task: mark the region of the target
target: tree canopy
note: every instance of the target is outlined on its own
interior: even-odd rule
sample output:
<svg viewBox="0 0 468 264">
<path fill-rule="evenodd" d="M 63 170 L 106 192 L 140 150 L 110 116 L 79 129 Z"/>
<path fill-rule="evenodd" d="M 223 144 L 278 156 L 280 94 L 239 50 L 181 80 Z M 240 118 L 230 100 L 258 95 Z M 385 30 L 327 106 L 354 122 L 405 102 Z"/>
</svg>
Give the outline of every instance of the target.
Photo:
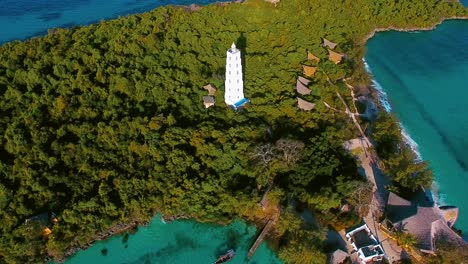
<svg viewBox="0 0 468 264">
<path fill-rule="evenodd" d="M 373 29 L 392 26 L 398 27 L 429 26 L 445 17 L 468 13 L 456 1 L 416 0 L 403 1 L 345 0 L 338 4 L 333 1 L 284 0 L 276 5 L 257 0 L 240 4 L 213 4 L 196 11 L 181 7 L 163 7 L 138 15 L 133 15 L 88 26 L 51 30 L 48 35 L 21 42 L 8 43 L 0 47 L 0 211 L 0 262 L 15 263 L 41 262 L 49 255 L 60 260 L 68 249 L 90 243 L 96 234 L 120 222 L 149 218 L 156 212 L 167 214 L 184 214 L 203 221 L 227 220 L 236 216 L 251 219 L 267 183 L 273 181 L 285 198 L 292 193 L 299 200 L 323 212 L 335 209 L 350 193 L 338 185 L 360 180 L 353 160 L 344 151 L 340 143 L 357 134 L 346 115 L 336 114 L 317 102 L 325 101 L 336 108 L 343 107 L 335 93 L 347 94 L 347 88 L 334 81 L 345 76 L 352 76 L 356 82 L 364 82 L 362 62 L 364 47 L 362 41 Z M 234 111 L 223 104 L 222 89 L 215 95 L 217 105 L 205 110 L 201 99 L 206 92 L 201 88 L 208 83 L 223 87 L 225 52 L 234 40 L 243 53 L 245 95 L 252 101 L 241 111 Z M 306 60 L 308 49 L 321 59 L 311 87 L 312 93 L 303 98 L 318 103 L 312 112 L 303 112 L 296 107 L 295 79 L 301 74 L 301 65 L 313 63 Z M 25 220 L 43 212 L 54 212 L 58 219 L 47 238 L 32 232 Z M 275 147 L 274 166 L 268 166 L 268 178 L 249 153 L 268 144 Z M 327 50 L 321 46 L 323 36 L 337 43 L 337 51 L 346 55 L 347 60 L 337 65 L 327 60 Z M 294 243 L 309 235 L 306 231 L 295 230 L 286 233 Z M 284 248 L 279 255 L 294 258 L 293 248 Z M 312 244 L 298 247 L 301 252 L 309 248 L 319 249 Z"/>
</svg>

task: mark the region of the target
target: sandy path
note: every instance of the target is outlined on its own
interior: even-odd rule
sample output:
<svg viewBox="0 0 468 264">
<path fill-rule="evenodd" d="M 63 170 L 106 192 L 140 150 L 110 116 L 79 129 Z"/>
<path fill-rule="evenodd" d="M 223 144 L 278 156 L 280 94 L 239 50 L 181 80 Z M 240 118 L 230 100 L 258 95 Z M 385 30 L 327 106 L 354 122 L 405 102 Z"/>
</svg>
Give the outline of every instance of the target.
<svg viewBox="0 0 468 264">
<path fill-rule="evenodd" d="M 359 172 L 368 179 L 372 183 L 374 194 L 371 203 L 371 207 L 368 214 L 364 219 L 369 228 L 380 242 L 390 262 L 391 263 L 399 261 L 402 255 L 402 248 L 396 244 L 394 240 L 388 238 L 378 227 L 378 211 L 385 206 L 384 201 L 386 201 L 389 193 L 384 186 L 390 184 L 390 180 L 382 174 L 379 168 L 377 167 L 372 155 L 367 150 L 370 146 L 369 139 L 358 138 L 347 141 L 345 144 L 345 149 L 350 150 L 361 148 L 363 150 L 358 152 L 357 158 L 360 162 L 361 167 Z"/>
</svg>

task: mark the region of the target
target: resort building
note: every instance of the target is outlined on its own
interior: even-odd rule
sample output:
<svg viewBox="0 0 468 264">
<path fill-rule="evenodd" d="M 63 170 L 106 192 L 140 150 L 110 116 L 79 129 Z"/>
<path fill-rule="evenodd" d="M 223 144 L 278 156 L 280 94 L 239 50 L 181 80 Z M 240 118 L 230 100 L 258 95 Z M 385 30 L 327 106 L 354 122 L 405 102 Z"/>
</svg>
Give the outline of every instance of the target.
<svg viewBox="0 0 468 264">
<path fill-rule="evenodd" d="M 337 45 L 337 43 L 332 42 L 324 38 L 323 39 L 323 46 L 326 47 L 331 48 L 329 49 L 334 49 Z"/>
<path fill-rule="evenodd" d="M 329 58 L 333 63 L 338 64 L 341 62 L 344 56 L 341 54 L 331 50 L 328 50 L 329 54 Z"/>
<path fill-rule="evenodd" d="M 320 62 L 320 58 L 319 58 L 313 54 L 309 51 L 307 53 L 307 59 L 310 61 L 316 61 L 317 63 Z"/>
<path fill-rule="evenodd" d="M 214 96 L 217 90 L 215 86 L 211 84 L 209 84 L 204 86 L 203 85 L 203 89 L 207 90 L 208 91 L 208 95 L 210 96 Z"/>
<path fill-rule="evenodd" d="M 241 50 L 237 49 L 235 44 L 233 43 L 230 49 L 227 50 L 226 68 L 225 91 L 225 101 L 227 105 L 237 109 L 249 101 L 244 97 L 243 86 L 242 66 L 241 57 Z"/>
<path fill-rule="evenodd" d="M 297 96 L 298 103 L 298 107 L 303 110 L 305 111 L 309 111 L 313 109 L 314 109 L 315 105 L 315 104 L 302 99 L 298 97 Z"/>
<path fill-rule="evenodd" d="M 298 79 L 296 82 L 296 89 L 299 94 L 304 95 L 309 95 L 311 92 L 311 90 L 303 83 Z"/>
<path fill-rule="evenodd" d="M 313 77 L 315 74 L 317 70 L 317 67 L 303 65 L 303 71 L 305 76 L 309 77 Z"/>
<path fill-rule="evenodd" d="M 299 81 L 303 84 L 307 86 L 311 81 L 301 76 L 299 76 L 298 78 L 298 82 Z"/>
<path fill-rule="evenodd" d="M 348 255 L 346 252 L 340 249 L 336 249 L 332 254 L 329 261 L 330 264 L 340 264 L 344 263 L 349 256 Z"/>
<path fill-rule="evenodd" d="M 366 224 L 365 224 L 346 233 L 346 237 L 348 241 L 351 245 L 356 253 L 359 260 L 359 263 L 363 264 L 376 262 L 381 261 L 385 258 L 385 254 L 381 246 L 370 230 Z"/>
<path fill-rule="evenodd" d="M 393 230 L 406 232 L 412 235 L 416 238 L 416 247 L 425 253 L 435 254 L 436 248 L 436 241 L 440 239 L 446 243 L 456 246 L 464 245 L 467 243 L 451 228 L 455 223 L 458 216 L 458 208 L 451 206 L 445 206 L 437 207 L 433 201 L 421 199 L 419 201 L 409 201 L 391 192 L 389 196 L 386 209 L 386 218 L 390 226 Z"/>
<path fill-rule="evenodd" d="M 208 108 L 215 105 L 215 101 L 213 97 L 211 96 L 203 96 L 203 101 L 205 108 Z"/>
</svg>

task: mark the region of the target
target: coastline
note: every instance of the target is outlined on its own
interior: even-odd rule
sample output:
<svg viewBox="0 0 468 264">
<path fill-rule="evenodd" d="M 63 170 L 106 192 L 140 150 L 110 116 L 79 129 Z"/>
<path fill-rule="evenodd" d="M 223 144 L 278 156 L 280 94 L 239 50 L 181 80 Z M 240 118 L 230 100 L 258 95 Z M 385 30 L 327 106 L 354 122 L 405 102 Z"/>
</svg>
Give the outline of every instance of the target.
<svg viewBox="0 0 468 264">
<path fill-rule="evenodd" d="M 204 222 L 199 219 L 183 214 L 168 215 L 166 214 L 157 213 L 151 216 L 149 220 L 147 219 L 133 219 L 129 222 L 125 223 L 117 223 L 106 230 L 99 232 L 95 237 L 91 239 L 83 246 L 73 245 L 64 253 L 61 259 L 54 260 L 58 263 L 64 263 L 72 256 L 81 250 L 85 250 L 90 247 L 96 242 L 105 240 L 109 239 L 114 236 L 121 235 L 125 233 L 132 233 L 137 232 L 139 227 L 143 227 L 148 225 L 152 221 L 159 215 L 160 220 L 164 223 L 169 223 L 173 221 L 182 220 L 195 221 L 199 223 L 204 223 Z M 215 222 L 205 222 L 205 223 L 218 224 L 224 226 L 228 225 L 233 221 L 217 221 Z M 256 226 L 256 228 L 260 228 L 260 223 L 255 221 L 250 221 L 247 219 L 241 219 L 248 224 L 252 224 Z M 46 261 L 53 260 L 55 259 L 51 258 Z"/>
<path fill-rule="evenodd" d="M 108 229 L 99 233 L 92 239 L 85 244 L 87 245 L 80 246 L 76 245 L 74 246 L 72 245 L 63 255 L 62 259 L 54 260 L 60 263 L 64 263 L 68 259 L 79 251 L 84 250 L 92 246 L 95 242 L 104 240 L 108 239 L 113 236 L 122 234 L 129 231 L 137 231 L 139 227 L 147 225 L 150 222 L 146 220 L 137 220 L 133 219 L 128 223 L 118 223 L 114 225 Z"/>
<path fill-rule="evenodd" d="M 389 113 L 393 113 L 391 104 L 390 104 L 387 93 L 383 89 L 383 88 L 374 77 L 372 71 L 364 57 L 363 59 L 364 67 L 371 80 L 371 84 L 367 87 L 372 91 L 370 96 L 375 103 L 382 108 L 380 109 Z M 468 20 L 468 16 L 455 16 L 449 17 L 443 19 L 431 26 L 419 28 L 415 27 L 404 28 L 396 27 L 376 28 L 362 40 L 362 45 L 366 45 L 367 41 L 374 37 L 376 33 L 389 31 L 404 32 L 431 31 L 443 23 L 452 20 Z M 435 176 L 429 188 L 423 190 L 428 198 L 431 199 L 436 206 L 452 205 L 457 206 L 456 202 L 448 203 L 445 200 L 446 193 L 439 193 L 439 183 Z M 401 121 L 398 118 L 398 124 L 401 130 L 402 139 L 405 144 L 410 147 L 416 156 L 414 162 L 417 163 L 423 161 L 424 159 L 418 149 L 418 144 L 411 136 Z M 466 232 L 460 235 L 464 240 L 468 242 Z M 468 232 L 468 230 L 460 230 L 463 231 Z M 458 230 L 454 226 L 454 230 Z M 433 171 L 432 167 L 430 171 Z"/>
<path fill-rule="evenodd" d="M 160 213 L 157 213 L 148 220 L 137 220 L 133 219 L 130 223 L 120 223 L 116 224 L 105 231 L 100 232 L 97 236 L 89 241 L 83 246 L 73 246 L 63 254 L 62 258 L 56 259 L 49 255 L 45 263 L 55 263 L 60 264 L 65 263 L 73 256 L 80 251 L 85 250 L 93 246 L 97 242 L 107 240 L 119 235 L 132 235 L 139 231 L 139 227 L 147 227 L 152 221 L 161 221 L 164 225 L 174 221 L 185 221 L 194 222 L 198 224 L 218 225 L 224 227 L 228 226 L 239 220 L 248 226 L 254 226 L 257 231 L 262 229 L 266 222 L 261 220 L 250 220 L 246 218 L 235 217 L 228 221 L 204 221 L 200 219 L 183 214 L 168 215 L 164 215 Z M 275 241 L 266 237 L 264 242 L 268 243 L 270 249 L 276 254 L 279 253 L 271 246 Z"/>
<path fill-rule="evenodd" d="M 384 91 L 382 86 L 377 82 L 373 76 L 372 70 L 365 59 L 363 59 L 364 64 L 366 72 L 370 75 L 371 79 L 372 79 L 370 87 L 377 95 L 378 101 L 373 103 L 377 103 L 388 113 L 392 112 L 392 108 L 388 98 L 388 94 Z M 415 161 L 422 161 L 421 153 L 419 152 L 417 143 L 410 135 L 407 130 L 401 122 L 398 123 L 401 129 L 403 138 L 405 142 L 413 151 L 417 157 Z"/>
<path fill-rule="evenodd" d="M 139 227 L 147 225 L 150 221 L 133 220 L 129 223 L 119 223 L 111 227 L 107 230 L 101 232 L 84 246 L 74 246 L 64 254 L 63 259 L 59 260 L 59 263 L 63 263 L 69 258 L 80 250 L 84 250 L 91 246 L 96 242 L 108 239 L 113 236 L 122 234 L 130 230 L 137 230 Z M 362 41 L 361 45 L 366 45 L 367 41 L 380 32 L 394 31 L 403 32 L 426 31 L 434 30 L 438 26 L 448 20 L 468 20 L 468 16 L 456 17 L 451 17 L 445 18 L 431 26 L 425 27 L 419 27 L 401 28 L 392 26 L 384 28 L 374 28 Z M 374 79 L 369 66 L 363 58 L 366 73 L 368 74 L 373 84 L 366 86 L 371 90 L 370 99 L 372 100 L 386 111 L 391 113 L 391 108 L 387 110 L 386 104 L 390 106 L 389 102 L 380 97 L 382 94 L 385 98 L 387 93 L 374 86 L 379 83 Z M 417 150 L 417 144 L 406 131 L 400 121 L 399 124 L 402 130 L 402 135 L 405 143 L 409 145 L 418 158 L 414 161 L 416 162 L 421 159 L 421 155 Z M 181 214 L 176 215 L 161 215 L 161 221 L 168 222 L 179 220 L 181 219 L 195 221 L 199 222 L 199 219 Z M 190 5 L 176 5 L 173 7 L 184 9 L 189 12 L 195 12 L 204 7 L 196 4 L 192 4 Z M 215 5 L 239 4 L 246 1 L 240 0 L 234 0 L 232 1 L 224 1 L 213 3 Z M 433 192 L 431 187 L 430 194 L 437 205 L 443 205 L 438 203 L 438 195 Z M 244 218 L 240 218 L 247 223 L 253 224 L 258 228 L 258 223 Z M 217 222 L 207 222 L 213 224 L 228 225 L 230 222 L 215 221 Z M 433 184 L 437 185 L 437 181 L 433 181 Z M 412 147 L 416 145 L 416 149 Z"/>
<path fill-rule="evenodd" d="M 82 246 L 74 245 L 70 245 L 70 248 L 64 253 L 63 258 L 59 259 L 60 263 L 65 262 L 67 259 L 78 251 L 83 250 L 93 245 L 94 242 L 108 239 L 113 236 L 122 234 L 126 232 L 131 232 L 138 229 L 138 227 L 147 225 L 150 221 L 146 220 L 129 219 L 129 222 L 119 222 L 114 224 L 108 228 L 98 233 L 94 236 L 90 236 L 92 238 Z M 428 30 L 432 30 L 445 21 L 450 20 L 463 20 L 468 19 L 468 16 L 464 17 L 455 17 L 445 18 L 432 26 L 423 28 L 400 28 L 396 27 L 380 28 L 375 28 L 372 32 L 367 35 L 362 45 L 366 45 L 367 41 L 373 37 L 377 32 L 394 31 L 407 32 Z M 183 215 L 175 215 L 173 216 L 169 215 L 167 216 L 162 216 L 161 220 L 173 221 L 179 219 L 184 219 L 196 221 L 200 220 L 194 217 Z M 368 86 L 372 92 L 368 97 L 382 107 L 382 101 L 378 96 L 374 97 L 374 92 L 378 92 L 376 88 L 371 85 Z M 174 6 L 176 7 L 183 8 L 190 12 L 198 11 L 202 7 L 195 4 L 190 5 Z M 213 3 L 216 5 L 225 5 L 233 3 L 241 3 L 244 1 L 231 1 L 227 2 L 221 2 Z M 218 223 L 224 225 L 228 222 L 215 221 L 214 223 Z M 249 221 L 245 218 L 241 218 L 246 222 L 255 223 L 255 221 Z M 42 35 L 37 37 L 43 37 Z M 360 44 L 358 41 L 356 44 Z M 371 77 L 373 76 L 368 73 Z"/>
<path fill-rule="evenodd" d="M 452 16 L 454 17 L 450 17 L 444 18 L 438 22 L 431 26 L 425 27 L 411 27 L 407 28 L 397 27 L 392 26 L 384 28 L 376 28 L 373 30 L 366 36 L 362 39 L 360 44 L 365 45 L 366 45 L 367 41 L 373 37 L 376 33 L 390 31 L 404 32 L 425 31 L 429 31 L 434 29 L 439 25 L 448 20 L 468 20 L 468 16 Z"/>
</svg>

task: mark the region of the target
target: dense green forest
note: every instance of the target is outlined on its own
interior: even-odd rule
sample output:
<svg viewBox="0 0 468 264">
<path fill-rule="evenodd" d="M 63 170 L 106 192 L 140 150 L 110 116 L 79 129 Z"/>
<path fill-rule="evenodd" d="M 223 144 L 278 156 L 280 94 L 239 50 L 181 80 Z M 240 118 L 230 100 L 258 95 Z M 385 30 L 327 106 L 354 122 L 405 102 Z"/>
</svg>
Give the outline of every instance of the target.
<svg viewBox="0 0 468 264">
<path fill-rule="evenodd" d="M 87 245 L 97 234 L 119 223 L 148 219 L 156 213 L 185 215 L 203 221 L 224 222 L 238 216 L 254 221 L 259 219 L 258 204 L 267 188 L 272 185 L 271 200 L 286 207 L 288 199 L 292 197 L 332 222 L 355 221 L 358 216 L 340 216 L 338 208 L 345 203 L 353 205 L 353 187 L 367 184 L 357 173 L 355 161 L 343 150 L 342 142 L 359 135 L 346 115 L 334 112 L 324 106 L 324 101 L 336 108 L 343 109 L 343 105 L 336 95 L 337 90 L 350 102 L 349 89 L 337 79 L 351 76 L 350 83 L 367 85 L 369 80 L 361 62 L 365 51 L 363 40 L 374 28 L 431 26 L 445 17 L 468 14 L 458 2 L 429 0 L 341 0 L 284 0 L 275 6 L 259 0 L 253 0 L 240 4 L 215 4 L 196 10 L 180 7 L 164 7 L 139 15 L 134 15 L 84 27 L 51 30 L 47 36 L 0 46 L 0 253 L 0 263 L 42 263 L 48 256 L 60 259 L 70 248 Z M 300 221 L 286 210 L 281 217 L 276 231 L 279 242 L 279 255 L 288 263 L 298 263 L 297 254 L 303 254 L 312 263 L 323 263 L 325 256 L 321 251 L 321 233 L 302 229 Z M 223 103 L 225 51 L 233 41 L 243 52 L 245 95 L 251 102 L 241 111 L 233 111 Z M 322 59 L 311 87 L 312 93 L 302 98 L 317 104 L 311 112 L 300 111 L 296 105 L 295 78 L 301 74 L 301 64 L 316 65 L 306 60 L 308 50 Z M 41 236 L 41 228 L 25 223 L 26 219 L 44 212 L 55 212 L 58 220 L 48 237 Z M 376 150 L 386 160 L 395 159 L 400 138 L 393 133 L 398 127 L 378 135 L 378 141 L 391 147 Z M 337 65 L 327 60 L 327 50 L 321 46 L 323 36 L 338 43 L 337 51 L 346 54 L 346 61 Z M 210 82 L 218 87 L 215 106 L 205 110 L 201 99 L 207 92 L 201 88 Z M 408 183 L 415 171 L 426 171 L 423 163 L 422 168 L 409 166 L 407 173 L 391 175 L 400 186 L 412 189 L 412 183 Z M 385 115 L 376 123 L 374 131 L 391 126 L 395 121 Z"/>
</svg>

